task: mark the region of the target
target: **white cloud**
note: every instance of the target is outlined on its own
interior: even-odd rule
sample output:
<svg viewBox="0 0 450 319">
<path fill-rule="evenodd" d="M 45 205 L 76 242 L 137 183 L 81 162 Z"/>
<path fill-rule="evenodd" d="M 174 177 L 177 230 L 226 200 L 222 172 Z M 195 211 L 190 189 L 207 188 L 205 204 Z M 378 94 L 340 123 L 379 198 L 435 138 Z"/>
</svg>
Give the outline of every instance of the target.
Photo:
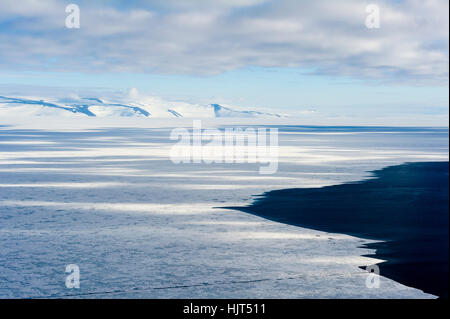
<svg viewBox="0 0 450 319">
<path fill-rule="evenodd" d="M 251 0 L 241 1 L 147 1 L 126 8 L 114 6 L 115 1 L 96 3 L 80 0 L 81 18 L 81 29 L 75 30 L 64 29 L 65 10 L 63 1 L 41 1 L 27 0 L 20 2 L 8 0 L 0 2 L 0 16 L 4 26 L 0 31 L 0 69 L 39 69 L 64 71 L 105 72 L 151 72 L 208 75 L 248 66 L 305 67 L 322 73 L 401 81 L 409 81 L 445 84 L 448 80 L 448 0 L 411 0 L 394 2 L 378 1 L 381 9 L 381 29 L 367 29 L 365 25 L 367 2 L 355 0 L 329 1 L 296 1 L 290 0 L 268 1 Z"/>
<path fill-rule="evenodd" d="M 139 98 L 139 93 L 137 89 L 137 88 L 132 87 L 134 88 L 131 88 L 128 93 L 129 98 L 135 100 Z"/>
</svg>

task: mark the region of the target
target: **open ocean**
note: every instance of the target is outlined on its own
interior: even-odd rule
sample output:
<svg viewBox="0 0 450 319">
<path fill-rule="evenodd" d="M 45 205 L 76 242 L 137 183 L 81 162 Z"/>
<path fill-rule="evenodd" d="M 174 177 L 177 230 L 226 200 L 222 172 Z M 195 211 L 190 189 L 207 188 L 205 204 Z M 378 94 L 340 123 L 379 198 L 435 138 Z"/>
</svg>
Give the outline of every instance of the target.
<svg viewBox="0 0 450 319">
<path fill-rule="evenodd" d="M 265 193 L 263 197 L 258 199 L 251 205 L 237 209 L 279 222 L 335 233 L 343 233 L 358 237 L 380 240 L 383 242 L 372 243 L 365 246 L 375 249 L 375 254 L 369 255 L 386 261 L 379 264 L 381 274 L 402 283 L 448 299 L 449 275 L 449 162 L 415 162 L 385 168 L 374 172 L 376 178 L 363 181 L 318 188 L 304 188 L 280 190 Z"/>
</svg>

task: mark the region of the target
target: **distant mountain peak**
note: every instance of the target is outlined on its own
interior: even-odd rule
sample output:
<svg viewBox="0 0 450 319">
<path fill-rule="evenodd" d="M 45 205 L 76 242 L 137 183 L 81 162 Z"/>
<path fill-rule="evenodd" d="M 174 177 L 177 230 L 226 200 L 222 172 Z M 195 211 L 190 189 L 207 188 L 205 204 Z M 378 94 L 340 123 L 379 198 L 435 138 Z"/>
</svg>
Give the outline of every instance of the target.
<svg viewBox="0 0 450 319">
<path fill-rule="evenodd" d="M 39 116 L 43 115 L 60 116 L 72 116 L 76 115 L 80 116 L 99 117 L 149 117 L 162 118 L 167 117 L 208 118 L 219 118 L 234 117 L 238 118 L 271 117 L 281 117 L 278 114 L 266 113 L 255 111 L 241 110 L 237 110 L 233 107 L 225 106 L 219 104 L 201 105 L 182 102 L 170 102 L 155 98 L 147 98 L 143 97 L 139 100 L 126 98 L 111 98 L 69 96 L 61 98 L 12 97 L 0 96 L 0 116 L 12 115 L 29 116 Z"/>
<path fill-rule="evenodd" d="M 246 111 L 232 110 L 231 108 L 223 106 L 219 104 L 211 104 L 211 106 L 214 110 L 215 117 L 282 117 L 278 114 L 266 113 L 255 111 Z"/>
</svg>

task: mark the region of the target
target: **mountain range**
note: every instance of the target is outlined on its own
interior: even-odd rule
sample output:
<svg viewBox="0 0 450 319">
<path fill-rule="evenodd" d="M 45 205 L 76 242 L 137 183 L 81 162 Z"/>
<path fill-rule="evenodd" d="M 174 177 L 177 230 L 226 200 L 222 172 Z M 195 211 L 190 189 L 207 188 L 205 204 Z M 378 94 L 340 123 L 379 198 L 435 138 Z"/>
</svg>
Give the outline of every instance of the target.
<svg viewBox="0 0 450 319">
<path fill-rule="evenodd" d="M 158 98 L 125 98 L 107 99 L 96 97 L 80 97 L 76 96 L 60 98 L 53 98 L 46 99 L 31 97 L 14 97 L 0 96 L 0 116 L 14 115 L 29 116 L 44 116 L 48 115 L 69 116 L 106 117 L 146 117 L 150 118 L 191 117 L 217 118 L 232 117 L 248 118 L 261 117 L 282 117 L 279 114 L 267 113 L 250 110 L 237 110 L 228 106 L 217 104 L 204 105 L 181 102 L 170 102 L 162 100 Z"/>
</svg>

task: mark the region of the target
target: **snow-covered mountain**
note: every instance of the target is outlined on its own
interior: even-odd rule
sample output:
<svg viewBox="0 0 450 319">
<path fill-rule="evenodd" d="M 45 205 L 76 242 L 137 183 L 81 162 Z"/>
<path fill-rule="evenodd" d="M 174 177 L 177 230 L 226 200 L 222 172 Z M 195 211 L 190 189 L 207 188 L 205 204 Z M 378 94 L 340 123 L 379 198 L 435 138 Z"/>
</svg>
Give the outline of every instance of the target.
<svg viewBox="0 0 450 319">
<path fill-rule="evenodd" d="M 107 117 L 152 117 L 156 118 L 185 117 L 189 118 L 196 117 L 204 118 L 225 117 L 280 117 L 280 115 L 276 114 L 253 111 L 232 109 L 228 106 L 224 106 L 217 104 L 204 105 L 181 102 L 171 102 L 153 97 L 143 97 L 129 96 L 125 98 L 118 98 L 80 97 L 76 96 L 60 98 L 22 97 L 14 97 L 0 96 L 0 116 L 16 115 L 25 116 L 43 116 L 47 115 L 68 116 Z"/>
<path fill-rule="evenodd" d="M 239 111 L 233 110 L 227 107 L 222 106 L 218 104 L 211 104 L 211 108 L 212 106 L 214 110 L 215 117 L 265 117 L 269 116 L 274 117 L 281 117 L 280 115 L 271 113 L 265 113 L 254 111 Z"/>
</svg>

